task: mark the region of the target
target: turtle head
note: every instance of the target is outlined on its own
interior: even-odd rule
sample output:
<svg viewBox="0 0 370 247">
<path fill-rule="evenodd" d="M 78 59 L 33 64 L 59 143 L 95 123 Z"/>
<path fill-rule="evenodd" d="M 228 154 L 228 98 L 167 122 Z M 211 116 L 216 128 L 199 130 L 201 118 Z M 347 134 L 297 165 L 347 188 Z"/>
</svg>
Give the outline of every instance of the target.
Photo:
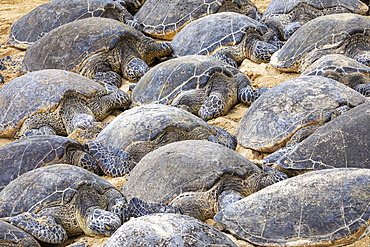
<svg viewBox="0 0 370 247">
<path fill-rule="evenodd" d="M 163 41 L 156 41 L 153 39 L 149 37 L 144 37 L 141 41 L 140 46 L 139 44 L 138 50 L 145 63 L 149 65 L 154 62 L 156 58 L 162 59 L 160 58 L 168 58 L 173 52 L 173 48 L 171 44 L 171 43 Z"/>
<path fill-rule="evenodd" d="M 270 61 L 271 57 L 278 49 L 277 47 L 273 45 L 263 41 L 258 41 L 254 42 L 251 48 L 251 54 L 250 58 L 253 62 L 260 63 L 267 63 Z"/>
<path fill-rule="evenodd" d="M 115 214 L 111 212 L 104 210 L 100 208 L 89 208 L 87 211 L 87 220 L 86 229 L 84 229 L 84 230 L 87 235 L 94 236 L 96 235 L 101 236 L 111 236 L 121 225 L 121 219 Z"/>
<path fill-rule="evenodd" d="M 106 117 L 112 110 L 121 108 L 122 109 L 127 109 L 130 104 L 130 98 L 125 92 L 120 89 L 116 87 L 111 85 L 105 84 L 105 89 L 95 95 L 88 103 L 89 108 L 93 113 L 93 115 L 97 121 L 100 121 Z"/>
</svg>

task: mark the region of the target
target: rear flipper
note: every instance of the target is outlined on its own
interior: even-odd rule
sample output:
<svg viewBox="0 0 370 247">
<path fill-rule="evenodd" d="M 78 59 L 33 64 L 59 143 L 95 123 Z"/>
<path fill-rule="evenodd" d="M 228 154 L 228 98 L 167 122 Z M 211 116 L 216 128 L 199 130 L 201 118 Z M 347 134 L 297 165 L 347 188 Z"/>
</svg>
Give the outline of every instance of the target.
<svg viewBox="0 0 370 247">
<path fill-rule="evenodd" d="M 49 216 L 40 216 L 30 213 L 26 212 L 16 216 L 10 217 L 5 219 L 5 220 L 22 229 L 36 238 L 41 241 L 48 243 L 55 244 L 59 244 L 67 240 L 68 237 L 66 232 L 60 224 L 56 223 L 55 219 Z"/>
</svg>

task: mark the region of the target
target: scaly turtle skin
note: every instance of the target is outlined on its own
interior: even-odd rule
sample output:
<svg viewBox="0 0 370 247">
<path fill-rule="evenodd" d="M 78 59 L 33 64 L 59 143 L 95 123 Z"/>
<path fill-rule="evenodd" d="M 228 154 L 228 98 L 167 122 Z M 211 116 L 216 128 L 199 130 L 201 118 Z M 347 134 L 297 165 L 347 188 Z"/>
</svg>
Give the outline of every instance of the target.
<svg viewBox="0 0 370 247">
<path fill-rule="evenodd" d="M 115 206 L 125 201 L 120 191 L 111 184 L 99 176 L 79 167 L 63 164 L 57 164 L 44 167 L 27 172 L 11 182 L 0 193 L 0 217 L 8 217 L 4 219 L 21 228 L 43 242 L 52 243 L 60 243 L 66 240 L 68 236 L 78 235 L 84 233 L 88 235 L 97 235 L 110 236 L 121 224 L 121 215 L 114 212 Z"/>
<path fill-rule="evenodd" d="M 29 234 L 19 228 L 16 227 L 0 219 L 0 246 L 5 247 L 40 247 L 40 244 Z"/>
<path fill-rule="evenodd" d="M 177 34 L 171 42 L 174 50 L 174 54 L 179 56 L 190 55 L 205 55 L 216 54 L 223 55 L 234 60 L 238 65 L 246 58 L 258 63 L 265 62 L 269 62 L 272 54 L 280 48 L 282 44 L 268 28 L 263 24 L 242 14 L 225 12 L 214 14 L 204 17 L 189 24 Z"/>
<path fill-rule="evenodd" d="M 342 168 L 338 169 L 330 169 L 311 172 L 291 178 L 285 180 L 267 187 L 227 207 L 213 218 L 218 222 L 225 225 L 243 239 L 258 246 L 340 246 L 350 244 L 367 235 L 369 230 L 370 218 L 369 204 L 370 198 L 370 169 Z"/>
<path fill-rule="evenodd" d="M 78 73 L 87 77 L 102 81 L 109 84 L 121 86 L 121 76 L 130 80 L 136 81 L 149 70 L 148 64 L 151 64 L 155 58 L 169 55 L 173 52 L 171 46 L 165 42 L 157 42 L 151 38 L 147 37 L 139 31 L 120 22 L 109 18 L 103 18 L 93 17 L 71 22 L 54 29 L 27 49 L 21 70 L 26 73 L 32 71 L 47 69 L 61 69 Z"/>
<path fill-rule="evenodd" d="M 51 69 L 33 72 L 19 77 L 9 82 L 0 89 L 0 136 L 18 138 L 24 135 L 41 134 L 51 134 L 66 135 L 78 128 L 87 129 L 103 119 L 109 114 L 111 110 L 118 108 L 126 108 L 129 104 L 129 96 L 116 87 L 102 84 L 72 72 Z"/>
<path fill-rule="evenodd" d="M 208 1 L 198 0 L 189 1 L 173 0 L 170 1 L 166 0 L 147 0 L 135 15 L 138 20 L 143 26 L 143 32 L 148 35 L 158 39 L 172 40 L 177 33 L 189 23 L 202 17 L 218 12 L 237 12 L 248 16 L 255 19 L 260 20 L 260 17 L 256 6 L 250 0 L 234 0 Z"/>
<path fill-rule="evenodd" d="M 261 189 L 286 177 L 285 174 L 272 170 L 268 173 L 263 172 L 260 168 L 238 153 L 220 144 L 199 140 L 188 140 L 168 144 L 153 151 L 144 156 L 127 177 L 127 181 L 122 188 L 122 192 L 126 198 L 130 199 L 134 196 L 144 201 L 156 203 L 163 203 L 179 209 L 181 213 L 194 217 L 203 221 L 214 216 L 220 209 L 237 200 Z"/>
<path fill-rule="evenodd" d="M 345 55 L 355 60 L 368 66 L 370 65 L 370 18 L 365 16 L 354 14 L 344 13 L 346 14 L 335 14 L 316 18 L 306 23 L 294 33 L 279 51 L 272 55 L 270 63 L 273 67 L 283 71 L 294 71 L 302 72 L 318 59 L 325 55 L 332 54 L 340 54 Z"/>
<path fill-rule="evenodd" d="M 357 0 L 327 0 L 323 1 L 317 0 L 272 0 L 269 4 L 262 18 L 263 22 L 266 23 L 268 27 L 276 33 L 281 40 L 286 40 L 299 28 L 305 23 L 320 16 L 343 13 L 352 13 L 365 15 L 368 10 L 368 6 L 361 1 Z"/>
<path fill-rule="evenodd" d="M 159 213 L 157 214 L 144 216 L 130 220 L 120 227 L 109 239 L 105 244 L 104 247 L 137 246 L 211 246 L 237 247 L 236 246 L 231 239 L 221 232 L 203 222 L 186 215 L 176 214 L 163 214 Z"/>
<path fill-rule="evenodd" d="M 132 4 L 140 5 L 142 1 L 136 0 L 126 0 L 122 1 L 104 0 L 53 0 L 39 6 L 20 18 L 12 25 L 9 37 L 10 44 L 11 44 L 18 48 L 26 49 L 37 40 L 53 29 L 70 22 L 81 19 L 92 17 L 103 17 L 110 18 L 121 21 L 131 26 L 140 25 L 133 20 L 133 16 L 126 10 L 127 6 Z"/>
<path fill-rule="evenodd" d="M 335 80 L 320 76 L 305 76 L 288 80 L 270 89 L 255 101 L 248 109 L 239 123 L 236 130 L 236 136 L 237 140 L 242 146 L 262 152 L 267 152 L 271 153 L 285 146 L 290 143 L 300 141 L 306 137 L 341 111 L 354 107 L 366 101 L 367 98 L 354 90 Z"/>
<path fill-rule="evenodd" d="M 337 54 L 330 54 L 322 57 L 316 61 L 303 72 L 300 76 L 323 76 L 337 80 L 361 93 L 366 96 L 370 96 L 370 67 L 358 62 L 355 60 L 343 55 Z"/>
<path fill-rule="evenodd" d="M 306 139 L 299 144 L 290 152 L 278 159 L 274 167 L 289 175 L 294 175 L 304 173 L 309 171 L 325 169 L 354 167 L 357 168 L 370 168 L 370 101 L 366 102 L 344 113 L 318 129 Z"/>
<path fill-rule="evenodd" d="M 139 82 L 135 87 L 132 93 L 132 106 L 136 106 L 155 103 L 171 105 L 184 106 L 194 114 L 199 116 L 204 120 L 208 120 L 220 116 L 225 115 L 231 107 L 239 101 L 250 104 L 264 92 L 267 88 L 253 90 L 250 86 L 250 81 L 244 74 L 237 69 L 215 58 L 208 56 L 193 55 L 176 58 L 159 64 L 151 69 Z"/>
<path fill-rule="evenodd" d="M 232 149 L 236 148 L 236 141 L 228 132 L 218 127 L 211 126 L 206 122 L 192 114 L 184 110 L 175 107 L 158 104 L 149 104 L 151 105 L 139 106 L 125 111 L 119 115 L 102 130 L 94 141 L 94 143 L 99 143 L 103 146 L 111 146 L 116 147 L 128 153 L 127 158 L 127 173 L 141 160 L 143 156 L 155 149 L 173 142 L 192 139 L 195 140 L 207 140 L 221 144 Z M 93 144 L 88 141 L 87 146 Z M 90 147 L 90 152 L 93 154 Z"/>
</svg>

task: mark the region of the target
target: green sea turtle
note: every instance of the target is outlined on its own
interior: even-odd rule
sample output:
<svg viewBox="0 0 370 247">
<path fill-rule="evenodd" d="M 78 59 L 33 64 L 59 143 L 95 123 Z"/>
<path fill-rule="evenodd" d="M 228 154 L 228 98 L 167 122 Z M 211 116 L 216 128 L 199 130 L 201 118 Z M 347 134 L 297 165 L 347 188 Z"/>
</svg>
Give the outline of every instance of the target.
<svg viewBox="0 0 370 247">
<path fill-rule="evenodd" d="M 264 246 L 343 246 L 354 242 L 369 234 L 370 212 L 369 208 L 370 196 L 370 169 L 344 168 L 338 169 L 330 169 L 311 172 L 278 182 L 228 206 L 218 213 L 214 218 L 218 222 L 224 225 L 241 238 L 255 245 Z"/>
<path fill-rule="evenodd" d="M 71 22 L 54 29 L 27 49 L 21 70 L 25 73 L 38 70 L 47 69 L 61 69 L 75 72 L 90 78 L 98 80 L 112 85 L 121 86 L 121 76 L 135 82 L 149 70 L 148 64 L 151 64 L 155 58 L 169 55 L 173 52 L 170 44 L 166 42 L 158 42 L 151 38 L 147 37 L 139 31 L 118 21 L 107 18 L 91 17 Z"/>
<path fill-rule="evenodd" d="M 271 58 L 270 64 L 274 67 L 280 70 L 285 71 L 303 72 L 307 68 L 314 62 L 325 55 L 332 54 L 342 54 L 354 59 L 357 61 L 366 65 L 370 65 L 370 17 L 349 13 L 321 16 L 306 23 L 293 34 L 279 51 L 273 54 Z"/>
<path fill-rule="evenodd" d="M 240 101 L 247 104 L 250 104 L 263 93 L 268 89 L 266 88 L 252 90 L 249 79 L 241 71 L 211 56 L 193 55 L 176 58 L 159 64 L 152 68 L 136 85 L 132 93 L 132 106 L 136 106 L 155 103 L 182 106 L 190 110 L 193 114 L 197 115 L 206 120 L 220 116 L 225 115 L 233 105 Z"/>
<path fill-rule="evenodd" d="M 353 167 L 358 168 L 370 168 L 370 102 L 368 101 L 344 113 L 317 129 L 314 133 L 297 145 L 289 152 L 277 159 L 274 167 L 283 172 L 291 176 L 311 171 L 324 169 Z"/>
<path fill-rule="evenodd" d="M 283 45 L 272 32 L 268 29 L 266 25 L 244 15 L 230 12 L 224 12 L 206 16 L 189 24 L 177 34 L 171 42 L 174 50 L 174 55 L 182 56 L 187 55 L 208 55 L 213 54 L 222 55 L 234 60 L 239 65 L 246 57 L 256 63 L 269 62 L 271 55 L 277 51 Z"/>
<path fill-rule="evenodd" d="M 327 0 L 323 1 L 319 0 L 272 0 L 266 9 L 262 18 L 263 22 L 272 30 L 276 33 L 281 40 L 286 40 L 299 28 L 305 23 L 315 18 L 326 15 L 342 13 L 352 13 L 365 15 L 368 10 L 368 6 L 361 1 L 357 0 Z"/>
<path fill-rule="evenodd" d="M 236 146 L 235 138 L 226 131 L 218 127 L 212 126 L 196 116 L 186 111 L 176 107 L 159 104 L 148 104 L 150 105 L 139 106 L 125 111 L 119 115 L 102 130 L 93 142 L 88 142 L 86 146 L 95 145 L 99 143 L 103 146 L 111 146 L 127 152 L 127 171 L 129 171 L 141 160 L 143 156 L 155 149 L 173 142 L 192 139 L 199 140 L 206 140 L 221 144 L 234 150 Z M 90 153 L 95 156 L 95 153 L 90 146 Z"/>
<path fill-rule="evenodd" d="M 0 219 L 0 246 L 5 247 L 40 247 L 40 245 L 33 236 L 18 228 Z"/>
<path fill-rule="evenodd" d="M 355 60 L 346 56 L 338 54 L 330 54 L 322 57 L 310 65 L 306 70 L 302 72 L 300 76 L 312 76 L 316 75 L 323 76 L 337 80 L 361 93 L 366 96 L 370 96 L 370 67 L 358 62 Z"/>
<path fill-rule="evenodd" d="M 127 108 L 129 104 L 129 99 L 128 95 L 116 87 L 102 84 L 72 72 L 61 70 L 50 69 L 32 72 L 16 78 L 9 82 L 0 89 L 0 136 L 18 138 L 24 135 L 41 134 L 50 134 L 67 135 L 77 128 L 88 129 L 99 121 L 103 120 L 113 109 L 122 108 Z"/>
<path fill-rule="evenodd" d="M 143 26 L 143 32 L 146 34 L 155 38 L 170 40 L 185 26 L 193 21 L 205 16 L 218 12 L 227 12 L 229 11 L 241 13 L 257 20 L 260 20 L 258 9 L 250 0 L 232 0 L 210 1 L 196 0 L 188 1 L 174 0 L 170 1 L 166 0 L 147 0 L 135 15 L 138 20 Z"/>
<path fill-rule="evenodd" d="M 267 152 L 271 153 L 294 142 L 298 142 L 304 139 L 320 126 L 328 121 L 341 112 L 356 106 L 367 101 L 367 98 L 354 90 L 335 80 L 320 76 L 304 76 L 288 80 L 270 89 L 256 100 L 248 109 L 239 123 L 236 130 L 236 136 L 237 140 L 243 147 L 263 152 Z"/>
<path fill-rule="evenodd" d="M 188 140 L 171 143 L 157 149 L 145 155 L 130 173 L 121 191 L 126 198 L 131 200 L 133 196 L 147 202 L 158 203 L 163 203 L 176 208 L 182 213 L 193 217 L 203 221 L 214 216 L 218 210 L 239 199 L 257 191 L 286 177 L 286 175 L 273 169 L 268 172 L 262 171 L 259 167 L 237 152 L 219 144 L 201 140 Z"/>
<path fill-rule="evenodd" d="M 104 246 L 107 247 L 134 246 L 208 246 L 236 247 L 237 245 L 233 243 L 233 241 L 224 234 L 216 229 L 190 216 L 178 214 L 169 214 L 157 213 L 159 214 L 148 215 L 132 219 L 121 226 L 109 239 Z"/>
<path fill-rule="evenodd" d="M 123 0 L 121 1 L 107 0 L 53 0 L 40 5 L 14 22 L 11 28 L 9 38 L 9 42 L 17 48 L 26 49 L 33 43 L 53 29 L 70 22 L 81 19 L 92 17 L 103 17 L 110 18 L 124 22 L 126 24 L 133 26 L 140 26 L 137 22 L 135 22 L 132 15 L 127 11 L 127 6 L 140 6 L 144 0 Z"/>
</svg>

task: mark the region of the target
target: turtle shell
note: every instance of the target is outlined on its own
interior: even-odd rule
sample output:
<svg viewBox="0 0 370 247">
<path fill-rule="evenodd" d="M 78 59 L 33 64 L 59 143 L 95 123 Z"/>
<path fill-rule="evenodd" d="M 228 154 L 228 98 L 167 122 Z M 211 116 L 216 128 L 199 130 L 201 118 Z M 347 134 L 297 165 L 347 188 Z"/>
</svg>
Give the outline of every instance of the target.
<svg viewBox="0 0 370 247">
<path fill-rule="evenodd" d="M 169 0 L 147 0 L 135 15 L 135 16 L 143 25 L 143 32 L 148 35 L 157 38 L 170 40 L 185 26 L 191 22 L 205 16 L 218 12 L 223 5 L 229 4 L 234 5 L 234 9 L 226 9 L 222 11 L 236 11 L 240 10 L 244 7 L 249 5 L 257 9 L 257 8 L 250 0 L 244 0 L 232 1 L 228 0 L 207 2 L 202 0 L 183 1 L 177 0 L 167 1 Z"/>
<path fill-rule="evenodd" d="M 324 55 L 343 52 L 346 55 L 351 56 L 351 54 L 346 54 L 346 48 L 351 46 L 346 44 L 352 36 L 360 35 L 370 37 L 370 17 L 346 13 L 342 14 L 329 15 L 316 18 L 308 22 L 298 29 L 288 40 L 279 51 L 276 52 L 272 55 L 270 63 L 273 67 L 283 71 L 297 71 L 302 72 L 315 61 Z M 366 45 L 366 40 L 363 40 L 364 46 Z M 317 51 L 322 51 L 322 54 L 321 54 Z"/>
<path fill-rule="evenodd" d="M 316 171 L 290 178 L 267 187 L 230 205 L 218 213 L 214 218 L 218 222 L 233 230 L 239 237 L 259 246 L 340 246 L 352 243 L 369 233 L 367 229 L 370 222 L 370 210 L 368 206 L 370 199 L 370 169 L 342 168 Z"/>
<path fill-rule="evenodd" d="M 362 2 L 358 0 L 327 0 L 323 1 L 319 0 L 272 0 L 267 7 L 264 13 L 263 20 L 267 17 L 271 15 L 280 14 L 287 14 L 299 5 L 306 5 L 314 8 L 318 10 L 322 10 L 330 8 L 339 7 L 343 7 L 349 10 L 350 12 L 358 14 L 366 14 L 367 10 L 367 6 Z"/>
<path fill-rule="evenodd" d="M 107 17 L 119 20 L 120 14 L 124 8 L 118 1 L 108 0 L 89 0 L 85 1 L 77 0 L 53 0 L 39 6 L 20 18 L 12 25 L 9 38 L 10 43 L 16 47 L 25 49 L 51 30 L 56 28 L 64 24 L 77 20 L 92 17 Z"/>
<path fill-rule="evenodd" d="M 191 55 L 168 60 L 157 65 L 148 71 L 140 80 L 135 87 L 132 93 L 132 106 L 136 106 L 155 103 L 166 104 L 170 104 L 175 97 L 182 92 L 194 89 L 201 89 L 206 87 L 211 77 L 215 74 L 223 74 L 229 77 L 245 77 L 245 81 L 249 81 L 245 75 L 237 69 L 215 58 L 207 56 Z M 241 85 L 235 85 L 236 88 Z"/>
<path fill-rule="evenodd" d="M 370 102 L 366 102 L 354 108 L 335 118 L 328 123 L 322 126 L 306 139 L 298 145 L 289 153 L 275 163 L 287 173 L 291 171 L 295 173 L 302 173 L 308 171 L 332 168 L 345 168 L 349 167 L 364 168 L 370 168 Z"/>
<path fill-rule="evenodd" d="M 158 214 L 146 215 L 138 218 L 134 218 L 122 225 L 110 238 L 106 243 L 105 246 L 115 247 L 126 246 L 138 246 L 142 245 L 149 246 L 223 246 L 236 247 L 232 240 L 224 234 L 207 224 L 187 215 L 164 213 L 156 213 Z"/>
<path fill-rule="evenodd" d="M 40 244 L 33 237 L 33 236 L 27 233 L 19 228 L 8 223 L 0 219 L 0 245 L 5 247 L 8 246 L 17 246 L 36 247 L 40 247 Z"/>
<path fill-rule="evenodd" d="M 83 150 L 82 146 L 75 140 L 65 137 L 54 135 L 37 135 L 35 136 L 25 137 L 10 143 L 0 148 L 0 171 L 0 191 L 11 181 L 15 179 L 19 176 L 28 171 L 52 164 L 59 163 L 59 161 L 65 157 L 67 150 L 71 148 L 76 149 Z"/>
<path fill-rule="evenodd" d="M 47 69 L 61 69 L 69 71 L 78 72 L 82 63 L 90 57 L 99 53 L 107 52 L 115 48 L 118 41 L 123 40 L 127 41 L 132 40 L 137 41 L 144 37 L 142 33 L 133 28 L 126 25 L 121 22 L 107 18 L 92 17 L 68 23 L 52 30 L 46 35 L 40 39 L 27 49 L 21 70 L 26 73 L 32 71 Z"/>
<path fill-rule="evenodd" d="M 210 189 L 225 176 L 232 176 L 244 179 L 257 172 L 262 172 L 256 165 L 240 154 L 222 145 L 206 141 L 198 140 L 185 140 L 187 141 L 174 142 L 159 148 L 145 155 L 130 173 L 122 189 L 124 196 L 129 199 L 136 197 L 145 201 L 167 203 L 183 192 L 192 191 L 204 192 Z"/>
<path fill-rule="evenodd" d="M 139 106 L 123 112 L 112 121 L 100 132 L 95 141 L 103 144 L 117 147 L 129 153 L 131 158 L 135 163 L 139 162 L 144 155 L 157 148 L 173 142 L 191 139 L 204 140 L 209 140 L 211 136 L 215 136 L 220 132 L 219 128 L 210 125 L 200 118 L 186 111 L 176 107 L 157 104 L 151 104 L 149 105 Z M 233 137 L 224 131 L 226 140 L 227 138 L 230 144 L 228 147 L 235 149 L 236 143 Z"/>
<path fill-rule="evenodd" d="M 199 55 L 208 55 L 212 54 L 219 49 L 226 46 L 234 46 L 240 43 L 248 30 L 253 30 L 262 37 L 265 33 L 270 32 L 266 26 L 259 22 L 245 15 L 232 12 L 221 12 L 223 13 L 218 13 L 207 16 L 192 22 L 179 32 L 171 42 L 174 50 L 174 54 L 181 56 L 198 54 Z"/>
<path fill-rule="evenodd" d="M 82 168 L 76 166 L 64 164 L 55 164 L 30 171 L 20 176 L 8 184 L 0 193 L 0 217 L 14 216 L 24 212 L 37 213 L 44 208 L 52 207 L 56 205 L 60 206 L 62 205 L 68 207 L 71 202 L 74 195 L 81 189 L 87 189 L 96 194 L 97 198 L 110 189 L 117 189 L 111 184 L 103 178 Z"/>
<path fill-rule="evenodd" d="M 346 105 L 350 107 L 354 107 L 366 101 L 368 99 L 354 90 L 335 80 L 319 76 L 306 76 L 290 79 L 272 88 L 260 96 L 248 109 L 239 123 L 236 130 L 236 136 L 238 143 L 247 148 L 263 152 L 273 152 L 284 146 L 287 141 L 298 131 L 303 128 L 317 124 L 322 124 L 330 120 L 331 114 L 335 109 L 341 106 Z"/>
<path fill-rule="evenodd" d="M 0 89 L 0 137 L 13 137 L 27 119 L 34 115 L 47 112 L 52 113 L 57 109 L 63 99 L 67 96 L 73 94 L 77 95 L 82 98 L 89 99 L 97 94 L 106 90 L 102 84 L 72 72 L 51 69 L 33 72 L 16 78 L 9 82 Z"/>
</svg>

